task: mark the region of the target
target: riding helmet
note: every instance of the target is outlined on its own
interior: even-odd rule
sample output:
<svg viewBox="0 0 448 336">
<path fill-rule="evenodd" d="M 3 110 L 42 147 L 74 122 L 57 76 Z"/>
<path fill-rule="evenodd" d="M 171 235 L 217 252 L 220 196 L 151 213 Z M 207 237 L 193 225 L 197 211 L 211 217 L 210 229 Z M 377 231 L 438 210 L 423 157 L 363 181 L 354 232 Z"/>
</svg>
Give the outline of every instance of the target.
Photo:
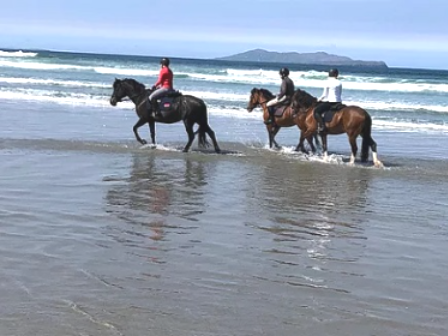
<svg viewBox="0 0 448 336">
<path fill-rule="evenodd" d="M 171 61 L 167 58 L 162 58 L 160 62 L 160 64 L 165 66 L 169 66 L 170 62 Z"/>
<path fill-rule="evenodd" d="M 283 68 L 281 68 L 279 72 L 279 74 L 283 77 L 289 76 L 289 69 L 285 67 Z"/>
<path fill-rule="evenodd" d="M 334 68 L 330 70 L 329 73 L 329 77 L 338 77 L 339 73 L 337 69 L 335 68 Z"/>
</svg>

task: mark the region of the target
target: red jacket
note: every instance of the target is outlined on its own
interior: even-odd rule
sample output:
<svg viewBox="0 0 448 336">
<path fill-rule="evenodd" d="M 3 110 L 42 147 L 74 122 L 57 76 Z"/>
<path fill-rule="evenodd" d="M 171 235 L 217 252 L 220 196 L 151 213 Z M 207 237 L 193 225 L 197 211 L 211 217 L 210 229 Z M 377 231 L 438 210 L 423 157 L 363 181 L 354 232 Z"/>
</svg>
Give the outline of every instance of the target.
<svg viewBox="0 0 448 336">
<path fill-rule="evenodd" d="M 157 81 L 155 84 L 156 87 L 160 86 L 161 87 L 171 89 L 173 89 L 173 74 L 171 70 L 167 67 L 164 66 L 160 71 L 158 80 Z"/>
</svg>

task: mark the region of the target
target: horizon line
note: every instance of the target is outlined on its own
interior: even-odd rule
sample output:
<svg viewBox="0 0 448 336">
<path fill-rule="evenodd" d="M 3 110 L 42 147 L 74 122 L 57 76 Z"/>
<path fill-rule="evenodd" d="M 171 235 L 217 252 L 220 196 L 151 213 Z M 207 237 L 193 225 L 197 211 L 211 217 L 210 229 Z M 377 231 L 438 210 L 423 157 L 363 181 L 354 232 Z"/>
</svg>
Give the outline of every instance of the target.
<svg viewBox="0 0 448 336">
<path fill-rule="evenodd" d="M 255 48 L 251 49 L 231 55 L 225 56 L 221 56 L 214 58 L 195 57 L 177 56 L 138 54 L 122 53 L 98 52 L 77 50 L 61 49 L 33 48 L 21 48 L 1 47 L 0 45 L 0 51 L 5 51 L 40 52 L 68 53 L 77 54 L 100 55 L 117 56 L 154 57 L 168 57 L 176 59 L 197 60 L 208 60 L 228 62 L 237 62 L 244 63 L 246 62 L 272 64 L 281 64 L 280 62 L 258 61 L 245 61 L 225 60 L 219 59 L 223 57 L 228 57 L 255 50 L 261 50 L 283 54 L 288 53 L 296 53 L 300 54 L 300 52 L 294 51 L 285 52 L 271 51 L 261 48 Z M 372 62 L 382 62 L 390 69 L 406 69 L 417 70 L 440 71 L 448 71 L 448 68 L 427 68 L 407 66 L 390 66 L 384 61 L 369 61 Z M 292 65 L 302 65 L 331 66 L 331 64 L 294 63 L 289 62 Z M 314 52 L 306 52 L 310 54 L 322 52 L 331 55 L 348 57 L 348 56 L 333 54 L 321 50 Z M 358 65 L 346 65 L 342 64 L 337 66 L 354 67 Z M 362 60 L 352 60 L 355 61 L 364 61 Z M 368 60 L 363 62 L 369 62 Z"/>
</svg>

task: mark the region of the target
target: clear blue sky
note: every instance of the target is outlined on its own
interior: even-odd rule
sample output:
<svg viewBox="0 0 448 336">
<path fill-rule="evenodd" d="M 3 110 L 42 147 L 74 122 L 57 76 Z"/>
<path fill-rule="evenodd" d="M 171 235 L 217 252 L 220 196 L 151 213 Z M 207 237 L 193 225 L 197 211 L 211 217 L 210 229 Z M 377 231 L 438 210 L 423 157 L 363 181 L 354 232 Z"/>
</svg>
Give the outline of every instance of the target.
<svg viewBox="0 0 448 336">
<path fill-rule="evenodd" d="M 448 0 L 277 0 L 70 0 L 10 0 L 2 2 L 0 13 L 0 48 L 36 48 L 60 50 L 147 55 L 161 55 L 200 58 L 210 58 L 232 54 L 255 48 L 262 48 L 275 51 L 288 51 L 307 52 L 324 51 L 363 60 L 383 60 L 390 66 L 433 68 L 448 69 Z"/>
</svg>

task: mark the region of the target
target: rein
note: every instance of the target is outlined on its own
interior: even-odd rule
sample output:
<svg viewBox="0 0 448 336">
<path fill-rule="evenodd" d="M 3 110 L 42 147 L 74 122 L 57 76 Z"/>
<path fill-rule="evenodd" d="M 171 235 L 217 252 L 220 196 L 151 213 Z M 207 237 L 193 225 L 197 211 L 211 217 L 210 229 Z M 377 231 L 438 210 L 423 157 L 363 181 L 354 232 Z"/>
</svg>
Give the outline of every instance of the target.
<svg viewBox="0 0 448 336">
<path fill-rule="evenodd" d="M 132 102 L 134 98 L 137 98 L 146 93 L 144 92 L 146 91 L 144 91 L 140 93 L 136 93 L 132 95 L 128 95 L 128 97 Z M 121 98 L 120 100 L 122 100 Z"/>
</svg>

